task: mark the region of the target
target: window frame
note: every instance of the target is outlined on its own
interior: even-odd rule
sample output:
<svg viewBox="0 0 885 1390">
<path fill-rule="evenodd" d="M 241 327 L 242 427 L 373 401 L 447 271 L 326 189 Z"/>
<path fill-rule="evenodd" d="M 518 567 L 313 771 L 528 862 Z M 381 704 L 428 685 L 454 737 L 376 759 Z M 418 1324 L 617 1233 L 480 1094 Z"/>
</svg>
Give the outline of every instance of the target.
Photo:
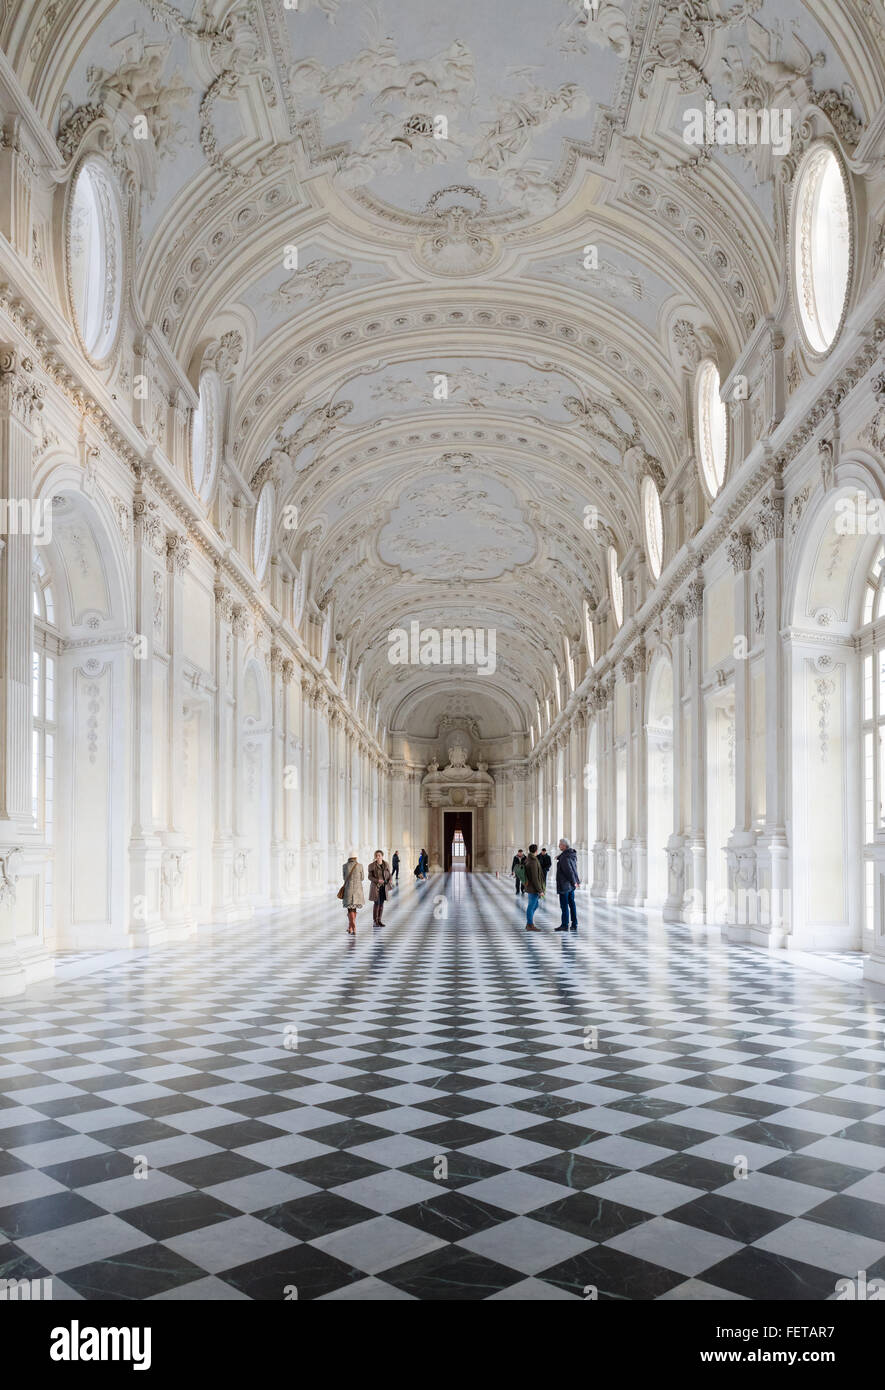
<svg viewBox="0 0 885 1390">
<path fill-rule="evenodd" d="M 658 487 L 653 477 L 647 473 L 643 479 L 641 487 L 641 500 L 646 556 L 652 577 L 657 583 L 663 570 L 664 544 L 664 523 L 663 508 Z M 656 524 L 656 533 L 653 539 L 650 533 L 648 499 L 653 495 L 654 501 Z"/>
<path fill-rule="evenodd" d="M 619 572 L 620 561 L 615 545 L 608 545 L 608 576 L 610 596 L 613 616 L 618 630 L 622 627 L 624 618 L 624 594 L 623 581 Z"/>
<path fill-rule="evenodd" d="M 802 343 L 807 353 L 817 361 L 822 361 L 834 350 L 842 334 L 849 308 L 854 280 L 855 244 L 855 205 L 847 166 L 840 150 L 832 140 L 825 137 L 815 141 L 805 153 L 793 179 L 789 226 L 789 279 L 795 320 Z M 812 177 L 814 166 L 826 160 L 828 156 L 833 160 L 840 176 L 844 196 L 848 238 L 846 278 L 840 316 L 830 339 L 823 346 L 811 338 L 804 308 L 806 286 L 799 252 L 805 241 L 800 236 L 800 220 L 807 216 L 808 198 L 804 196 L 806 182 Z M 813 260 L 813 254 L 809 244 L 807 255 Z M 824 336 L 817 325 L 822 343 Z"/>
<path fill-rule="evenodd" d="M 123 201 L 119 182 L 107 159 L 91 151 L 80 160 L 69 184 L 65 220 L 65 265 L 70 316 L 81 350 L 92 365 L 103 365 L 112 357 L 119 341 L 124 315 L 124 299 L 127 265 Z M 74 222 L 83 179 L 88 181 L 92 191 L 92 207 L 96 215 L 101 244 L 85 254 L 90 262 L 95 254 L 100 256 L 100 265 L 87 270 L 87 282 L 82 289 L 76 261 Z M 81 301 L 91 299 L 89 275 L 105 280 L 100 312 L 102 328 L 96 333 L 89 333 L 88 305 Z"/>
<path fill-rule="evenodd" d="M 712 502 L 719 496 L 727 478 L 729 461 L 730 433 L 727 407 L 721 398 L 721 376 L 718 365 L 714 358 L 707 356 L 699 364 L 695 376 L 694 399 L 694 421 L 695 439 L 701 480 L 708 498 Z M 718 406 L 721 411 L 723 431 L 721 476 L 717 476 L 715 448 L 712 431 L 712 410 Z M 707 389 L 715 373 L 715 389 Z M 709 435 L 709 453 L 707 446 Z"/>
</svg>

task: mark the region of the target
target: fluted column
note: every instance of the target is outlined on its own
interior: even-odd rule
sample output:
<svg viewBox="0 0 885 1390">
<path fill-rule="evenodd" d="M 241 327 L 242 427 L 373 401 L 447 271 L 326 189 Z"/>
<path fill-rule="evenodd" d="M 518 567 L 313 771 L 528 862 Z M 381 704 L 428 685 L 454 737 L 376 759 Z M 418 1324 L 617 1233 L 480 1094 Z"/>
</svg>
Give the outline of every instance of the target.
<svg viewBox="0 0 885 1390">
<path fill-rule="evenodd" d="M 687 803 L 687 751 L 683 701 L 684 681 L 684 615 L 682 605 L 677 603 L 668 611 L 673 679 L 673 830 L 667 845 L 667 894 L 662 911 L 664 921 L 681 922 L 685 894 L 684 809 Z"/>
<path fill-rule="evenodd" d="M 747 926 L 757 918 L 756 871 L 754 837 L 751 822 L 749 654 L 751 621 L 749 598 L 749 577 L 752 555 L 750 535 L 737 531 L 729 539 L 727 550 L 734 573 L 734 611 L 735 655 L 734 672 L 735 728 L 734 761 L 735 783 L 734 825 L 727 844 L 728 878 L 728 896 L 726 914 L 726 934 L 729 940 L 747 940 Z"/>
<path fill-rule="evenodd" d="M 33 417 L 42 406 L 43 389 L 33 376 L 33 363 L 14 348 L 0 345 L 0 494 L 7 506 L 5 539 L 0 541 L 0 796 L 0 998 L 22 993 L 30 979 L 38 978 L 52 968 L 46 960 L 39 974 L 30 973 L 20 948 L 16 947 L 18 880 L 24 865 L 26 840 L 34 837 L 31 801 L 31 669 L 33 638 L 33 614 L 31 590 L 33 497 Z M 33 923 L 21 923 L 21 937 L 33 932 Z"/>
<path fill-rule="evenodd" d="M 790 882 L 791 862 L 786 828 L 788 759 L 782 754 L 787 745 L 785 671 L 786 664 L 782 648 L 779 615 L 783 612 L 784 592 L 784 499 L 779 487 L 775 483 L 755 514 L 752 535 L 758 579 L 763 597 L 762 626 L 765 696 L 766 755 L 765 762 L 765 824 L 756 839 L 756 890 L 763 910 L 756 915 L 762 918 L 750 932 L 750 942 L 772 946 L 785 945 L 792 931 Z"/>
<path fill-rule="evenodd" d="M 681 920 L 691 924 L 703 924 L 706 919 L 706 866 L 707 850 L 705 830 L 706 804 L 706 730 L 702 685 L 703 657 L 703 583 L 699 575 L 690 583 L 684 604 L 687 714 L 687 737 L 688 821 L 684 854 L 685 864 L 685 895 Z"/>
</svg>

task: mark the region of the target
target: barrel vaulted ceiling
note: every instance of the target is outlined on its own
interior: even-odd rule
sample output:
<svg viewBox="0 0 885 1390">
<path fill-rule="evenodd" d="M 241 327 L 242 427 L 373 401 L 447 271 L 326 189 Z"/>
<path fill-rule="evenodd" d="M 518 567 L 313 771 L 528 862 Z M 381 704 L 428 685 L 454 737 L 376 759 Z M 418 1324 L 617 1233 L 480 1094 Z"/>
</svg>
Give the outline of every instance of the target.
<svg viewBox="0 0 885 1390">
<path fill-rule="evenodd" d="M 334 632 L 393 727 L 440 682 L 440 670 L 389 666 L 387 632 L 408 622 L 497 629 L 497 670 L 483 680 L 445 679 L 483 692 L 518 729 L 532 719 L 568 637 L 573 652 L 584 642 L 584 608 L 606 602 L 605 547 L 643 550 L 639 485 L 650 470 L 665 495 L 691 461 L 685 335 L 714 350 L 724 378 L 753 334 L 784 300 L 785 199 L 769 150 L 694 149 L 682 140 L 684 110 L 699 103 L 822 106 L 854 144 L 882 100 L 885 12 L 878 0 L 603 0 L 595 17 L 580 0 L 311 0 L 175 5 L 164 0 L 41 0 L 1 9 L 3 47 L 43 121 L 72 160 L 85 113 L 99 111 L 125 134 L 137 112 L 148 115 L 150 138 L 130 145 L 139 170 L 134 284 L 139 313 L 194 385 L 206 345 L 234 332 L 242 339 L 223 464 L 249 504 L 266 476 L 275 479 L 278 513 L 275 545 L 307 585 L 306 604 L 332 616 Z M 294 530 L 280 521 L 286 504 L 298 507 Z"/>
</svg>

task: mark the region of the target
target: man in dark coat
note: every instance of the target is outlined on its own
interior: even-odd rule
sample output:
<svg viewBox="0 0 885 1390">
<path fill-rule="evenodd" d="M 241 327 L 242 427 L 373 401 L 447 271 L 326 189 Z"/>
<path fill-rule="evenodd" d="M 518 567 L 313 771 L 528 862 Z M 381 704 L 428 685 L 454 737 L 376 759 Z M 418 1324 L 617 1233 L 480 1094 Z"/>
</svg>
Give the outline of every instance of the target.
<svg viewBox="0 0 885 1390">
<path fill-rule="evenodd" d="M 521 848 L 514 856 L 511 865 L 511 873 L 515 879 L 515 892 L 517 896 L 521 893 L 525 891 L 525 885 L 523 871 L 525 856 Z"/>
<path fill-rule="evenodd" d="M 561 925 L 555 930 L 560 931 L 577 930 L 577 918 L 574 894 L 574 890 L 580 883 L 578 875 L 576 851 L 568 845 L 568 841 L 563 838 L 559 842 L 559 853 L 556 860 L 556 886 L 561 908 Z"/>
<path fill-rule="evenodd" d="M 392 873 L 394 881 L 398 884 L 398 879 L 400 863 L 398 852 L 394 851 L 392 858 L 391 865 Z"/>
<path fill-rule="evenodd" d="M 526 919 L 526 931 L 540 931 L 534 924 L 534 915 L 541 897 L 545 890 L 544 878 L 537 854 L 537 844 L 531 844 L 525 862 L 525 878 L 527 898 Z"/>
<path fill-rule="evenodd" d="M 538 857 L 539 861 L 544 878 L 546 888 L 546 879 L 552 865 L 552 860 L 545 847 L 543 847 Z"/>
</svg>

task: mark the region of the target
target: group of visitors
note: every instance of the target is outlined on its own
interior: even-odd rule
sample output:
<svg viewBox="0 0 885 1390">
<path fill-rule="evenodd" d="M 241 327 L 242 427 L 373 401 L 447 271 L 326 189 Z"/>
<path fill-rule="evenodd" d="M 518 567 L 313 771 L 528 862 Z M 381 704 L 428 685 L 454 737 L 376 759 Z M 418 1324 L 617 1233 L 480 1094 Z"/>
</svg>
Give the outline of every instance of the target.
<svg viewBox="0 0 885 1390">
<path fill-rule="evenodd" d="M 521 848 L 514 856 L 511 865 L 511 873 L 514 877 L 516 896 L 527 892 L 526 882 L 526 864 L 527 856 Z M 543 873 L 546 887 L 546 878 L 552 865 L 552 861 L 545 846 L 537 856 Z"/>
<path fill-rule="evenodd" d="M 392 886 L 398 887 L 400 860 L 398 851 L 394 851 L 389 865 L 382 850 L 376 850 L 368 868 L 369 898 L 373 905 L 373 926 L 383 926 L 383 910 Z M 347 934 L 355 936 L 357 911 L 366 902 L 363 884 L 365 871 L 356 854 L 352 853 L 343 866 L 343 884 L 338 894 L 348 918 Z M 422 848 L 415 871 L 416 879 L 426 880 L 429 867 L 429 860 L 426 851 Z"/>
<path fill-rule="evenodd" d="M 545 847 L 539 853 L 537 844 L 530 844 L 527 855 L 520 849 L 513 857 L 511 871 L 516 883 L 516 894 L 526 894 L 526 931 L 540 931 L 533 922 L 541 898 L 546 895 L 547 878 L 553 862 Z M 556 888 L 561 910 L 561 924 L 556 931 L 577 931 L 577 918 L 574 891 L 580 884 L 576 852 L 565 839 L 560 839 L 556 865 Z M 398 886 L 400 859 L 396 850 L 389 865 L 382 850 L 378 849 L 368 867 L 369 899 L 373 905 L 373 926 L 383 926 L 383 910 L 392 885 Z M 338 895 L 347 914 L 347 934 L 356 935 L 356 913 L 366 902 L 363 884 L 365 874 L 356 854 L 352 853 L 343 866 L 343 883 Z M 423 847 L 414 871 L 416 880 L 426 881 L 430 861 Z"/>
<path fill-rule="evenodd" d="M 534 925 L 534 916 L 542 897 L 546 896 L 547 877 L 553 862 L 544 847 L 539 854 L 537 844 L 530 844 L 527 856 L 521 849 L 514 856 L 510 870 L 515 880 L 517 897 L 521 892 L 527 894 L 526 915 L 526 931 L 538 931 L 542 929 Z M 557 931 L 577 931 L 577 916 L 574 891 L 580 885 L 576 852 L 563 837 L 559 842 L 559 853 L 556 859 L 556 886 L 561 912 L 561 923 Z"/>
<path fill-rule="evenodd" d="M 394 852 L 391 865 L 386 861 L 382 850 L 376 850 L 368 868 L 369 898 L 373 905 L 373 925 L 383 926 L 383 911 L 392 883 L 398 884 L 399 862 L 398 852 Z M 358 909 L 365 905 L 365 896 L 363 884 L 364 869 L 353 852 L 343 866 L 343 884 L 338 895 L 347 914 L 348 923 L 347 934 L 356 935 L 356 917 Z"/>
</svg>

